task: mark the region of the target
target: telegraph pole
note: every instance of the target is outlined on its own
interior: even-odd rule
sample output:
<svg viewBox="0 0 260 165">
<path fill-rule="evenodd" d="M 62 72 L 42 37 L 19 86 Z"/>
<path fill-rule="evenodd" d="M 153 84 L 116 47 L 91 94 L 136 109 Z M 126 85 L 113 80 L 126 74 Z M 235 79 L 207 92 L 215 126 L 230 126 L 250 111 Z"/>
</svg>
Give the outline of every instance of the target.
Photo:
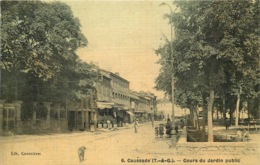
<svg viewBox="0 0 260 165">
<path fill-rule="evenodd" d="M 170 44 L 171 65 L 172 69 L 171 67 L 172 71 L 171 78 L 172 94 L 171 96 L 172 104 L 172 116 L 171 114 L 172 120 L 172 126 L 174 126 L 175 122 L 175 115 L 174 106 L 175 102 L 174 93 L 175 85 L 174 72 L 173 59 L 174 61 L 173 56 L 173 44 L 172 46 L 173 38 L 173 29 L 172 20 L 171 18 L 173 14 L 173 11 L 170 5 L 164 2 L 159 5 L 160 6 L 165 5 L 169 7 L 170 9 L 170 19 L 171 33 Z"/>
</svg>

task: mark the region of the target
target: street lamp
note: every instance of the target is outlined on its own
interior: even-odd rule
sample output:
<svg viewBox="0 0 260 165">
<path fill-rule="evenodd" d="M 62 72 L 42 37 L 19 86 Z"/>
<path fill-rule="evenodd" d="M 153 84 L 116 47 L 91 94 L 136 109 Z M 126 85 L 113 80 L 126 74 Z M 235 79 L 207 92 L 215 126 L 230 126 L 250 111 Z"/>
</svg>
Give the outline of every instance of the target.
<svg viewBox="0 0 260 165">
<path fill-rule="evenodd" d="M 173 70 L 174 72 L 173 59 L 173 47 L 172 43 L 173 39 L 173 34 L 172 27 L 173 29 L 172 20 L 171 18 L 173 14 L 173 11 L 170 5 L 164 2 L 159 5 L 160 6 L 168 6 L 170 10 L 171 13 L 170 18 L 171 34 L 170 44 L 171 54 L 171 59 L 172 73 L 171 77 L 172 93 L 172 124 L 173 126 L 175 122 L 174 103 L 175 103 L 174 100 L 174 87 L 175 89 L 174 84 L 174 74 Z"/>
</svg>

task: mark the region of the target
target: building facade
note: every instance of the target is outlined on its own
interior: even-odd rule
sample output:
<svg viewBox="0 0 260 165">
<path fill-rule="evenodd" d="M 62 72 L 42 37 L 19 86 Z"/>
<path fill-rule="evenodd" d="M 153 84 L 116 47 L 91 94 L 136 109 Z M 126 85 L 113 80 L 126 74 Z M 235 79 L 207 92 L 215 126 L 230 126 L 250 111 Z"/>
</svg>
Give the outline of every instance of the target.
<svg viewBox="0 0 260 165">
<path fill-rule="evenodd" d="M 97 99 L 98 125 L 99 128 L 108 128 L 110 123 L 112 127 L 122 126 L 126 123 L 130 123 L 133 122 L 133 114 L 129 111 L 130 109 L 129 85 L 129 81 L 128 81 L 120 76 L 119 74 L 110 72 L 108 71 L 99 69 L 99 79 L 96 83 L 97 95 L 98 93 Z"/>
<path fill-rule="evenodd" d="M 65 103 L 55 102 L 24 102 L 20 101 L 8 102 L 0 99 L 0 134 L 7 134 L 10 132 L 17 134 L 47 133 L 51 132 L 55 133 L 71 131 L 86 130 L 90 130 L 91 126 L 91 123 L 95 123 L 96 119 L 96 99 L 94 90 L 87 94 L 79 100 L 69 100 Z M 28 118 L 23 117 L 24 113 L 28 114 Z M 44 113 L 46 115 L 41 115 Z"/>
<path fill-rule="evenodd" d="M 128 123 L 133 123 L 135 118 L 139 118 L 139 122 L 146 122 L 152 120 L 157 111 L 156 96 L 151 93 L 131 91 L 129 90 L 130 82 L 117 73 L 113 73 L 109 71 L 98 69 L 97 71 L 99 75 L 94 85 L 95 89 L 90 89 L 82 98 L 75 100 L 68 100 L 64 103 L 54 102 L 36 102 L 24 103 L 20 101 L 12 103 L 8 103 L 2 100 L 0 103 L 0 134 L 11 131 L 11 132 L 20 133 L 33 132 L 38 130 L 45 132 L 53 132 L 76 131 L 92 130 L 96 128 L 110 128 L 123 126 Z M 31 113 L 30 119 L 22 121 L 21 118 L 21 114 L 25 111 Z M 44 112 L 46 115 L 43 119 L 40 114 Z"/>
<path fill-rule="evenodd" d="M 165 117 L 166 118 L 167 118 L 171 119 L 172 111 L 172 104 L 170 100 L 165 98 L 166 99 L 161 99 L 157 100 L 157 111 L 159 112 L 163 112 Z M 176 105 L 174 105 L 174 111 L 175 117 L 182 117 L 189 114 L 189 110 L 188 109 L 184 109 Z"/>
</svg>

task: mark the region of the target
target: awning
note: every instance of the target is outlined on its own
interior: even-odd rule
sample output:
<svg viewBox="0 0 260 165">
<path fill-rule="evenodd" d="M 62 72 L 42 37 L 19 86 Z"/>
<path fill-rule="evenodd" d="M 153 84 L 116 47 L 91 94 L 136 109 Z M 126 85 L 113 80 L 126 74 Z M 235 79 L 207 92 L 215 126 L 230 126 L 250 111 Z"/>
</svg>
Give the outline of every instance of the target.
<svg viewBox="0 0 260 165">
<path fill-rule="evenodd" d="M 124 108 L 125 110 L 124 105 L 120 104 L 115 104 L 113 107 L 118 110 L 124 110 Z"/>
<path fill-rule="evenodd" d="M 130 93 L 130 98 L 132 98 L 138 100 L 139 100 L 139 97 L 135 95 L 131 94 Z"/>
<path fill-rule="evenodd" d="M 108 102 L 97 102 L 97 108 L 100 109 L 105 109 L 105 108 L 109 109 L 113 108 L 114 103 Z"/>
<path fill-rule="evenodd" d="M 125 111 L 131 116 L 135 116 L 132 112 L 128 111 Z"/>
</svg>

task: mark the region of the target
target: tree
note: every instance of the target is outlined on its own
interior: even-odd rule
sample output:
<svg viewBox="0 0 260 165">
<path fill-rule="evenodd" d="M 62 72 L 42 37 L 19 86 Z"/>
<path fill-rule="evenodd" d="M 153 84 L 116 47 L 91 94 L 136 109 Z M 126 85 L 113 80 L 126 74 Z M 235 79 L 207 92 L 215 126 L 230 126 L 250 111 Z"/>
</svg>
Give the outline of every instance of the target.
<svg viewBox="0 0 260 165">
<path fill-rule="evenodd" d="M 228 84 L 227 92 L 230 96 L 235 86 L 241 86 L 241 82 L 248 80 L 246 87 L 252 90 L 253 86 L 257 84 L 255 79 L 259 78 L 257 63 L 257 54 L 259 54 L 259 48 L 256 46 L 259 44 L 257 23 L 258 17 L 256 7 L 258 2 L 250 1 L 235 1 L 232 0 L 228 1 L 174 1 L 174 5 L 178 8 L 177 12 L 167 18 L 171 18 L 175 28 L 175 38 L 172 44 L 174 49 L 174 74 L 177 79 L 176 86 L 177 90 L 184 91 L 184 89 L 194 93 L 200 91 L 203 98 L 203 103 L 207 100 L 208 130 L 208 141 L 213 141 L 212 116 L 212 111 L 215 95 L 222 97 L 226 95 L 223 91 L 225 84 Z M 161 57 L 161 62 L 165 59 L 167 51 L 161 49 L 166 47 L 161 46 L 158 53 Z M 165 72 L 161 72 L 159 77 L 165 77 Z M 157 80 L 157 83 L 164 82 L 163 80 Z M 167 66 L 162 63 L 163 68 Z M 252 74 L 251 78 L 248 73 Z M 233 81 L 234 85 L 230 85 Z M 159 83 L 157 87 L 161 86 Z M 187 81 L 190 83 L 185 83 Z"/>
<path fill-rule="evenodd" d="M 63 3 L 58 2 L 48 3 L 37 1 L 2 1 L 1 4 L 2 8 L 1 27 L 2 32 L 1 43 L 1 67 L 5 72 L 9 72 L 12 75 L 15 82 L 15 94 L 14 98 L 18 99 L 18 82 L 16 78 L 22 73 L 32 74 L 45 81 L 50 79 L 61 72 L 63 68 L 63 62 L 75 60 L 77 57 L 75 53 L 78 47 L 86 46 L 87 41 L 83 34 L 81 33 L 79 20 L 74 17 L 70 8 L 70 7 Z"/>
<path fill-rule="evenodd" d="M 48 3 L 37 1 L 1 1 L 2 8 L 1 27 L 2 31 L 1 46 L 1 65 L 3 80 L 3 96 L 0 98 L 10 101 L 19 99 L 23 101 L 22 110 L 22 120 L 31 119 L 34 109 L 31 102 L 38 102 L 38 117 L 46 117 L 46 110 L 41 102 L 47 101 L 63 103 L 69 100 L 79 99 L 94 91 L 93 82 L 98 74 L 93 70 L 93 66 L 85 62 L 81 61 L 75 52 L 80 47 L 87 46 L 87 40 L 81 32 L 79 20 L 74 17 L 70 7 L 63 3 L 58 2 Z"/>
</svg>

